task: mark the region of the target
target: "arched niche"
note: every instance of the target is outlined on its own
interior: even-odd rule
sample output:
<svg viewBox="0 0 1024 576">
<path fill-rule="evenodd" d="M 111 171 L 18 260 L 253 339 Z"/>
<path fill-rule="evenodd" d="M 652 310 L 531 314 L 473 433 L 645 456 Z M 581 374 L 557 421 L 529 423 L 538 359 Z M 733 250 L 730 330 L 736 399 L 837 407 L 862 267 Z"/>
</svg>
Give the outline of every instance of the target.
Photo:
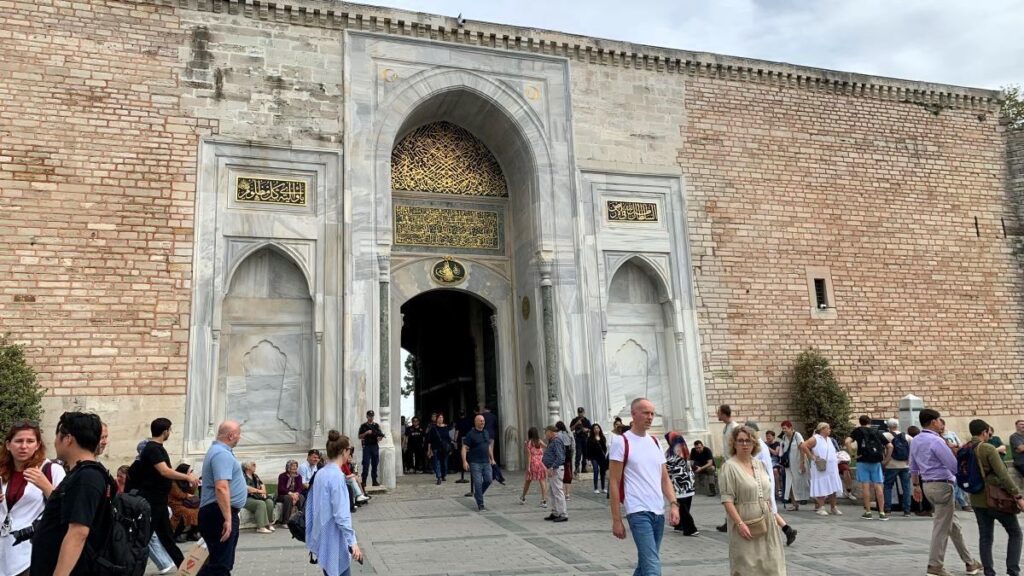
<svg viewBox="0 0 1024 576">
<path fill-rule="evenodd" d="M 669 411 L 669 375 L 673 350 L 671 305 L 662 297 L 665 291 L 659 278 L 652 275 L 649 263 L 634 257 L 622 263 L 614 273 L 608 289 L 607 322 L 608 328 L 605 341 L 610 419 L 618 416 L 630 420 L 629 405 L 633 398 L 647 397 L 654 403 L 659 415 L 654 424 L 659 427 L 663 421 L 661 416 Z"/>
<path fill-rule="evenodd" d="M 311 438 L 311 393 L 314 370 L 313 305 L 306 276 L 296 263 L 281 252 L 265 246 L 249 254 L 235 269 L 222 306 L 222 341 L 217 374 L 220 399 L 225 418 L 238 420 L 244 427 L 242 446 L 306 446 Z"/>
</svg>

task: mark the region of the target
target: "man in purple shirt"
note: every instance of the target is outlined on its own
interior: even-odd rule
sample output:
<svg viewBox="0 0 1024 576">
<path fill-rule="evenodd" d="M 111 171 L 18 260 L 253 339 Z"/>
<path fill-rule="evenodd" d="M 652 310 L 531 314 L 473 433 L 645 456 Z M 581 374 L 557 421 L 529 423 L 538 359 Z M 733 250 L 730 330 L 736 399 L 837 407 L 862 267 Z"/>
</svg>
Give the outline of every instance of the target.
<svg viewBox="0 0 1024 576">
<path fill-rule="evenodd" d="M 918 414 L 922 430 L 911 445 L 910 454 L 910 471 L 912 479 L 914 500 L 920 502 L 923 493 L 934 506 L 933 527 L 926 576 L 952 576 L 943 566 L 947 543 L 951 536 L 960 557 L 965 564 L 967 575 L 980 574 L 983 565 L 973 559 L 965 544 L 959 523 L 955 516 L 954 491 L 957 460 L 941 435 L 942 425 L 939 412 L 931 409 L 924 409 Z"/>
</svg>

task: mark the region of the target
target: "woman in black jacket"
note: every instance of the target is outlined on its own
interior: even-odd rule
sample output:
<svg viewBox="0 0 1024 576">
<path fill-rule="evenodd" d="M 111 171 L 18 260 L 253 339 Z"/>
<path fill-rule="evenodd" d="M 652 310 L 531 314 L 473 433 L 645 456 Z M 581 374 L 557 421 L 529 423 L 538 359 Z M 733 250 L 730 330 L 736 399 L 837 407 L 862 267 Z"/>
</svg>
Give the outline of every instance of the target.
<svg viewBox="0 0 1024 576">
<path fill-rule="evenodd" d="M 607 440 L 600 425 L 596 423 L 592 425 L 587 445 L 587 453 L 586 457 L 590 460 L 592 466 L 594 491 L 595 494 L 603 493 L 607 493 L 606 478 L 608 466 L 608 449 Z"/>
</svg>

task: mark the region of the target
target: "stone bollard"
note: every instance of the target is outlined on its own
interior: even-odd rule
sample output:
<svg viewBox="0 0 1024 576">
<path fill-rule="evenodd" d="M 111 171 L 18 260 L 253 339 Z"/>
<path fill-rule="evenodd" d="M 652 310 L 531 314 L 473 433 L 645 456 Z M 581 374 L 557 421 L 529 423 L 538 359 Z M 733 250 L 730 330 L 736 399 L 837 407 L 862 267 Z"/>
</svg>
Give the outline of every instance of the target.
<svg viewBox="0 0 1024 576">
<path fill-rule="evenodd" d="M 925 407 L 922 399 L 912 394 L 907 395 L 898 401 L 898 408 L 900 427 L 901 431 L 905 431 L 911 426 L 919 426 L 919 413 Z"/>
</svg>

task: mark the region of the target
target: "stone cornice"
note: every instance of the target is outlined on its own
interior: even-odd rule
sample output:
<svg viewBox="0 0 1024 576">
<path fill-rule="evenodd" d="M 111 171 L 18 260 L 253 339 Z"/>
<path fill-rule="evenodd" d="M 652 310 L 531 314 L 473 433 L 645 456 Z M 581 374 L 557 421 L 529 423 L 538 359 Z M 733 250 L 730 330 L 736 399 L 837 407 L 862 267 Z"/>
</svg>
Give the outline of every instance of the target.
<svg viewBox="0 0 1024 576">
<path fill-rule="evenodd" d="M 261 20 L 336 29 L 349 29 L 411 37 L 458 44 L 527 52 L 562 57 L 578 62 L 785 86 L 821 92 L 919 104 L 935 112 L 945 108 L 977 109 L 993 112 L 998 111 L 1001 96 L 999 91 L 891 78 L 708 53 L 665 48 L 575 35 L 552 31 L 467 20 L 460 26 L 455 18 L 383 7 L 323 0 L 139 0 L 150 3 L 193 10 L 240 15 Z"/>
</svg>

